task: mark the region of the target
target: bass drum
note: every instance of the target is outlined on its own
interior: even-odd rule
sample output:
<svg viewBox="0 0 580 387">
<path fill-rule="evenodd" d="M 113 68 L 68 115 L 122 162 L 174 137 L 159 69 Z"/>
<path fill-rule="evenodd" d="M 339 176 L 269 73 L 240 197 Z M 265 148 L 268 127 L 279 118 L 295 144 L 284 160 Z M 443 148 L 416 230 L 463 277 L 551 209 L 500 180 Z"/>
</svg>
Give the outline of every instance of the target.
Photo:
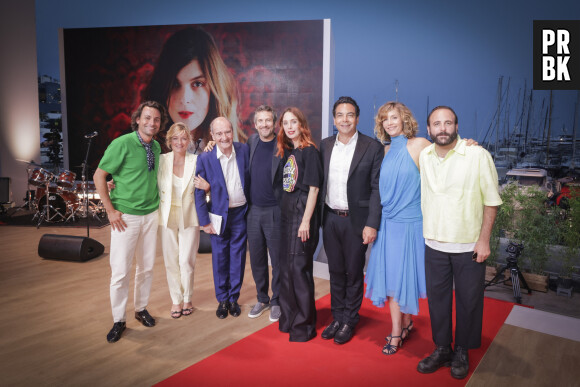
<svg viewBox="0 0 580 387">
<path fill-rule="evenodd" d="M 47 196 L 45 189 L 37 189 L 37 199 L 38 212 L 46 213 L 47 197 L 48 195 L 48 215 L 46 220 L 50 222 L 56 222 L 65 221 L 72 212 L 76 211 L 79 205 L 77 197 L 74 193 L 66 191 L 60 191 L 56 190 L 53 193 L 51 188 Z"/>
</svg>

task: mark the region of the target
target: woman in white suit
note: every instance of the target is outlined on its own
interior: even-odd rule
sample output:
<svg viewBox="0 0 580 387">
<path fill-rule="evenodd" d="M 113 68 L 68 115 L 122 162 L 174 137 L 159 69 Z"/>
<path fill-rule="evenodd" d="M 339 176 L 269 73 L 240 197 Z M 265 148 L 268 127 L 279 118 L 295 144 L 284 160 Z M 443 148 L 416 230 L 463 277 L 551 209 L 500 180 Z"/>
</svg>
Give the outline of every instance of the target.
<svg viewBox="0 0 580 387">
<path fill-rule="evenodd" d="M 173 151 L 161 155 L 158 173 L 158 184 L 160 199 L 159 212 L 160 216 L 159 229 L 170 295 L 172 300 L 171 317 L 178 318 L 182 315 L 190 315 L 193 311 L 191 299 L 193 291 L 194 268 L 199 242 L 199 224 L 195 206 L 194 191 L 197 183 L 198 188 L 205 188 L 204 181 L 200 181 L 195 175 L 197 156 L 186 151 L 192 139 L 190 132 L 185 124 L 179 122 L 172 125 L 166 136 L 166 145 Z"/>
</svg>

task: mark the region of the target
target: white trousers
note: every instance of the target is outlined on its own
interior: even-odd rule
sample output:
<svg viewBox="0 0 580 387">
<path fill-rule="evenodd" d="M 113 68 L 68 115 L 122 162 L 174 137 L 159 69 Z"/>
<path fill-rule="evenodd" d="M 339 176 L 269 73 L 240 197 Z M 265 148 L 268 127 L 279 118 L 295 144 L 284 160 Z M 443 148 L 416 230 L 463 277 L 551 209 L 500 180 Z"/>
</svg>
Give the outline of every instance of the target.
<svg viewBox="0 0 580 387">
<path fill-rule="evenodd" d="M 198 226 L 185 228 L 183 224 L 183 213 L 180 207 L 172 206 L 169 215 L 167 227 L 160 226 L 159 231 L 162 247 L 170 296 L 173 304 L 190 303 L 193 292 L 194 272 L 195 261 L 200 239 Z"/>
<path fill-rule="evenodd" d="M 127 225 L 124 232 L 111 230 L 110 259 L 111 272 L 110 295 L 113 318 L 114 322 L 126 321 L 126 306 L 128 298 L 130 275 L 134 257 L 136 257 L 136 265 L 134 299 L 135 311 L 141 311 L 145 309 L 148 303 L 152 281 L 153 270 L 156 253 L 156 249 L 158 221 L 158 210 L 145 216 L 124 214 L 122 218 Z"/>
</svg>

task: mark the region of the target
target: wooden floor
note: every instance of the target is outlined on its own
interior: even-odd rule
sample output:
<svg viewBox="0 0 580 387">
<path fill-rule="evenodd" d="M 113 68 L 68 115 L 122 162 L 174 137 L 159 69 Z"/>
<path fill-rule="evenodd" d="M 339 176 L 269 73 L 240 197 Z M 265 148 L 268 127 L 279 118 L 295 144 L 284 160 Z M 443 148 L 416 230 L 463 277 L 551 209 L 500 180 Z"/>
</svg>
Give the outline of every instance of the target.
<svg viewBox="0 0 580 387">
<path fill-rule="evenodd" d="M 43 228 L 2 226 L 0 230 L 0 308 L 2 315 L 0 322 L 0 386 L 56 385 L 61 386 L 119 386 L 152 385 L 205 358 L 271 323 L 267 313 L 256 319 L 247 318 L 247 314 L 256 301 L 256 291 L 248 259 L 240 300 L 243 315 L 219 320 L 215 315 L 217 304 L 214 294 L 210 254 L 198 255 L 196 264 L 193 302 L 195 309 L 193 315 L 175 320 L 170 318 L 170 299 L 159 245 L 148 311 L 158 320 L 154 328 L 145 328 L 132 317 L 133 296 L 131 291 L 128 305 L 127 328 L 119 342 L 110 345 L 106 340 L 106 335 L 113 323 L 110 309 L 109 292 L 110 269 L 108 260 L 110 227 L 91 230 L 91 237 L 105 244 L 105 255 L 86 262 L 53 261 L 40 258 L 37 253 L 38 242 L 44 233 L 86 236 L 86 229 Z M 316 298 L 329 294 L 329 285 L 327 280 L 315 279 Z"/>
<path fill-rule="evenodd" d="M 155 328 L 145 328 L 132 317 L 132 291 L 128 305 L 127 329 L 118 343 L 108 344 L 105 337 L 112 324 L 109 297 L 110 268 L 108 260 L 110 227 L 91 229 L 91 237 L 105 244 L 105 255 L 83 263 L 77 262 L 43 260 L 36 252 L 42 234 L 57 234 L 86 236 L 86 229 L 2 226 L 0 230 L 0 307 L 2 318 L 0 322 L 0 386 L 56 385 L 61 386 L 120 386 L 151 385 L 164 379 L 270 324 L 267 313 L 257 319 L 248 319 L 247 314 L 255 302 L 255 288 L 248 259 L 240 300 L 242 315 L 237 318 L 216 319 L 215 314 L 217 303 L 214 295 L 210 254 L 197 255 L 193 303 L 195 307 L 193 315 L 175 320 L 170 318 L 170 300 L 159 244 L 151 297 L 148 309 L 157 320 Z M 545 320 L 549 326 L 535 331 L 524 323 L 519 325 L 511 314 L 467 384 L 471 386 L 577 386 L 580 379 L 580 337 L 570 339 L 558 333 L 566 330 Z M 329 294 L 329 281 L 315 278 L 316 298 Z M 544 319 L 554 314 L 538 311 L 532 316 L 524 315 L 519 321 Z M 580 332 L 580 320 L 568 318 L 564 323 Z"/>
<path fill-rule="evenodd" d="M 510 325 L 504 324 L 469 381 L 468 386 L 472 387 L 481 386 L 580 386 L 580 343 L 576 341 L 542 333 Z"/>
</svg>

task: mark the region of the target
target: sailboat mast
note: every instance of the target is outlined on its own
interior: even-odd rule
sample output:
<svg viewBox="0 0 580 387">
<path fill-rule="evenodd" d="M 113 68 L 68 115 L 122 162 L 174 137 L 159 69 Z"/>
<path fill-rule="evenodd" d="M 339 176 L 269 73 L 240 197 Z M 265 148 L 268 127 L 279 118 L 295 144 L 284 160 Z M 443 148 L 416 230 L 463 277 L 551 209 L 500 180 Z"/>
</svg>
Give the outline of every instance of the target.
<svg viewBox="0 0 580 387">
<path fill-rule="evenodd" d="M 579 89 L 577 96 L 577 100 L 575 106 L 574 122 L 573 129 L 572 153 L 572 158 L 570 168 L 570 170 L 574 170 L 576 166 L 575 166 L 576 144 L 576 137 L 578 122 L 578 112 L 580 104 L 580 91 Z"/>
<path fill-rule="evenodd" d="M 502 141 L 504 144 L 509 141 L 509 117 L 510 111 L 509 94 L 511 81 L 511 77 L 508 77 L 508 84 L 506 90 L 506 96 L 505 100 L 506 106 L 505 110 L 504 129 L 504 134 L 502 137 Z M 509 149 L 509 145 L 508 143 L 508 147 Z M 509 150 L 508 153 L 509 155 Z"/>
<path fill-rule="evenodd" d="M 499 133 L 499 126 L 501 111 L 501 102 L 502 96 L 501 98 L 503 76 L 500 76 L 498 83 L 498 89 L 497 110 L 496 116 L 495 135 L 496 135 L 495 142 L 494 159 L 497 158 L 497 149 Z"/>
<path fill-rule="evenodd" d="M 517 144 L 518 154 L 521 148 L 521 137 L 523 126 L 523 119 L 525 110 L 527 89 L 527 81 L 528 80 L 524 79 L 524 88 L 522 96 L 522 105 L 520 113 L 519 124 L 519 134 L 517 138 L 518 140 Z"/>
<path fill-rule="evenodd" d="M 546 155 L 545 162 L 546 166 L 548 164 L 549 156 L 550 145 L 551 127 L 552 120 L 553 100 L 553 92 L 554 91 L 550 90 L 550 97 L 549 112 L 548 127 L 547 138 Z"/>
<path fill-rule="evenodd" d="M 530 124 L 531 116 L 531 112 L 533 108 L 533 89 L 531 89 L 530 92 L 530 99 L 528 109 L 528 114 L 526 123 L 526 127 L 524 143 L 524 151 L 527 155 L 528 138 L 529 124 Z"/>
</svg>

